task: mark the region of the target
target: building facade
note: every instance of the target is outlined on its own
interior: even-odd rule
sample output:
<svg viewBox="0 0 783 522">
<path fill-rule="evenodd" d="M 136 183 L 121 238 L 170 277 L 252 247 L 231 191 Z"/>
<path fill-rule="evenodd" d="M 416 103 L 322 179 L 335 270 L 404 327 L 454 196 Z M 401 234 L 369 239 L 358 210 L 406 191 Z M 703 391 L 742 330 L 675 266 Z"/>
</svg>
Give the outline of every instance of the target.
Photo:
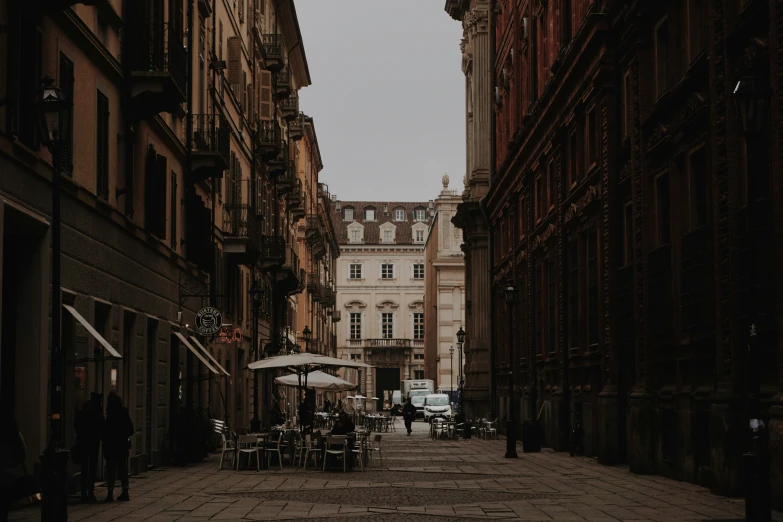
<svg viewBox="0 0 783 522">
<path fill-rule="evenodd" d="M 457 392 L 461 375 L 460 360 L 464 364 L 464 355 L 459 353 L 457 342 L 457 332 L 465 325 L 465 272 L 462 233 L 451 221 L 463 199 L 456 191 L 449 189 L 449 176 L 444 174 L 442 191 L 434 202 L 434 211 L 425 245 L 424 259 L 425 269 L 424 282 L 425 286 L 424 307 L 426 316 L 424 334 L 424 358 L 425 366 L 424 377 L 435 381 L 435 388 L 450 394 L 453 401 L 457 402 Z"/>
<path fill-rule="evenodd" d="M 73 417 L 91 393 L 119 392 L 130 411 L 137 431 L 132 439 L 131 468 L 137 472 L 170 461 L 173 441 L 172 426 L 183 413 L 201 408 L 235 428 L 246 427 L 256 411 L 264 415 L 271 401 L 270 386 L 263 386 L 259 405 L 254 404 L 253 379 L 243 368 L 255 358 L 253 338 L 254 303 L 249 290 L 258 282 L 258 343 L 272 353 L 289 347 L 280 340 L 285 325 L 292 324 L 297 294 L 305 287 L 304 269 L 300 266 L 297 233 L 307 213 L 302 192 L 308 186 L 310 203 L 315 202 L 319 159 L 305 144 L 316 144 L 313 121 L 299 112 L 297 91 L 311 83 L 293 1 L 243 0 L 237 2 L 154 0 L 139 2 L 106 0 L 87 5 L 72 1 L 0 2 L 0 188 L 0 224 L 2 284 L 1 399 L 16 416 L 28 446 L 29 470 L 48 441 L 47 402 L 49 331 L 50 244 L 52 157 L 35 134 L 33 104 L 43 76 L 51 76 L 73 102 L 73 121 L 58 162 L 62 176 L 62 343 L 66 353 L 64 427 L 66 448 L 73 446 Z M 223 326 L 215 337 L 204 337 L 195 328 L 195 314 L 206 305 L 221 310 Z M 300 169 L 313 174 L 312 185 L 296 183 Z M 107 359 L 102 342 L 110 344 L 123 359 Z"/>
<path fill-rule="evenodd" d="M 424 248 L 429 226 L 429 203 L 335 201 L 332 217 L 340 250 L 336 273 L 337 309 L 345 317 L 337 331 L 337 355 L 341 358 L 365 362 L 373 367 L 367 371 L 345 370 L 346 377 L 360 386 L 358 392 L 369 398 L 378 397 L 378 409 L 391 399 L 391 392 L 400 389 L 402 379 L 424 378 L 424 332 L 425 328 L 424 289 L 425 268 L 424 261 Z"/>
<path fill-rule="evenodd" d="M 460 44 L 462 55 L 462 70 L 465 75 L 466 147 L 466 167 L 465 188 L 452 223 L 462 230 L 465 271 L 465 333 L 464 358 L 465 384 L 463 388 L 463 403 L 467 417 L 492 417 L 494 409 L 494 389 L 490 346 L 492 340 L 490 287 L 491 259 L 489 225 L 482 204 L 489 186 L 492 149 L 490 141 L 493 115 L 490 88 L 492 65 L 489 19 L 490 2 L 486 0 L 446 0 L 445 9 L 452 18 L 462 22 L 463 38 Z"/>
<path fill-rule="evenodd" d="M 654 473 L 709 485 L 715 493 L 738 495 L 743 491 L 741 463 L 748 436 L 749 336 L 751 320 L 760 348 L 762 417 L 769 429 L 772 499 L 783 500 L 783 340 L 781 336 L 781 278 L 783 219 L 779 103 L 781 75 L 779 26 L 783 20 L 779 2 L 738 0 L 628 3 L 612 1 L 492 1 L 494 129 L 494 173 L 487 199 L 493 246 L 493 354 L 501 417 L 514 407 L 517 419 L 540 418 L 545 444 L 566 450 L 575 410 L 583 415 L 586 453 L 606 463 L 628 462 L 633 472 Z M 746 152 L 731 94 L 739 78 L 749 72 L 771 91 L 771 109 L 754 154 Z M 508 286 L 515 290 L 509 305 L 502 294 Z M 749 271 L 750 252 L 757 260 Z"/>
</svg>

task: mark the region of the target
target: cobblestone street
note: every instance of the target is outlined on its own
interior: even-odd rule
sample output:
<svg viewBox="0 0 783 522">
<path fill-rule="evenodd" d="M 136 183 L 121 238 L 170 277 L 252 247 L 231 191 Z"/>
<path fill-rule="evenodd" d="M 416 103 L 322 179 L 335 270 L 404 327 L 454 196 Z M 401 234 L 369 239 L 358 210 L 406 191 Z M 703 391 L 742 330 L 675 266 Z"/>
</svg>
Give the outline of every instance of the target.
<svg viewBox="0 0 783 522">
<path fill-rule="evenodd" d="M 634 475 L 624 467 L 601 466 L 594 460 L 546 450 L 536 454 L 522 454 L 514 461 L 503 459 L 505 440 L 433 441 L 428 437 L 427 424 L 416 422 L 412 437 L 406 437 L 400 423 L 398 433 L 384 434 L 384 463 L 362 472 L 357 469 L 350 473 L 303 470 L 284 466 L 282 471 L 217 471 L 218 461 L 214 454 L 201 465 L 154 470 L 130 479 L 131 502 L 71 506 L 69 521 L 149 520 L 154 521 L 239 520 L 328 520 L 355 519 L 375 521 L 463 520 L 494 519 L 537 521 L 553 520 L 602 522 L 617 521 L 743 520 L 743 500 L 717 497 L 704 488 L 659 477 Z M 10 521 L 39 520 L 39 510 L 30 508 L 11 513 Z M 103 484 L 95 491 L 99 499 L 106 495 Z M 783 520 L 782 514 L 774 513 L 777 521 Z"/>
</svg>

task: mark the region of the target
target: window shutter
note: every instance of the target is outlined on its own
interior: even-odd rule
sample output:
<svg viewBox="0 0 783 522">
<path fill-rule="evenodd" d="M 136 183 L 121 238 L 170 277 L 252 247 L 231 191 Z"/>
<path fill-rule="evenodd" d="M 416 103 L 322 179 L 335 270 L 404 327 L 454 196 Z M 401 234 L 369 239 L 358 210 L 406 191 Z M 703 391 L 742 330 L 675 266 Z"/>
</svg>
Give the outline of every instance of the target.
<svg viewBox="0 0 783 522">
<path fill-rule="evenodd" d="M 271 71 L 260 71 L 259 80 L 259 105 L 258 109 L 259 113 L 259 119 L 264 120 L 270 120 L 273 118 L 272 99 L 272 82 Z"/>
<path fill-rule="evenodd" d="M 247 118 L 251 125 L 255 123 L 256 119 L 255 110 L 255 99 L 254 88 L 252 83 L 247 84 L 247 97 L 246 95 L 247 103 Z"/>
<path fill-rule="evenodd" d="M 166 235 L 166 231 L 167 185 L 168 177 L 167 158 L 161 155 L 157 155 L 156 162 L 156 166 L 155 179 L 153 184 L 156 192 L 155 197 L 155 220 L 153 233 L 161 239 L 165 239 Z"/>
<path fill-rule="evenodd" d="M 96 129 L 97 133 L 96 152 L 96 168 L 97 166 L 96 192 L 98 197 L 108 201 L 109 191 L 109 102 L 107 97 L 101 92 L 97 90 L 97 116 Z"/>
<path fill-rule="evenodd" d="M 67 98 L 72 100 L 74 91 L 74 63 L 67 57 L 60 52 L 59 79 L 59 86 L 64 92 Z M 71 119 L 70 127 L 67 130 L 67 134 L 66 139 L 60 154 L 60 161 L 62 170 L 72 177 L 73 161 L 73 124 Z"/>
<path fill-rule="evenodd" d="M 247 76 L 246 71 L 242 71 L 242 82 L 240 86 L 241 90 L 241 107 L 243 111 L 247 111 L 248 102 L 247 95 Z"/>
<path fill-rule="evenodd" d="M 228 79 L 232 89 L 236 89 L 239 86 L 243 85 L 242 78 L 241 55 L 241 43 L 239 37 L 230 37 L 228 40 Z"/>
<path fill-rule="evenodd" d="M 154 146 L 150 145 L 148 149 L 147 157 L 145 163 L 144 194 L 144 225 L 146 231 L 152 233 L 155 218 L 154 214 L 155 206 L 155 195 L 154 178 L 156 170 L 157 155 Z"/>
<path fill-rule="evenodd" d="M 264 189 L 262 181 L 260 175 L 256 180 L 256 186 L 255 184 L 256 192 L 256 215 L 263 215 L 264 203 L 263 193 Z"/>
<path fill-rule="evenodd" d="M 244 23 L 245 4 L 246 0 L 239 0 L 239 19 L 240 23 Z"/>
<path fill-rule="evenodd" d="M 170 209 L 171 219 L 170 223 L 171 227 L 170 232 L 170 240 L 171 248 L 176 251 L 177 245 L 177 216 L 178 212 L 177 197 L 177 183 L 176 174 L 173 170 L 171 173 L 171 184 Z"/>
</svg>

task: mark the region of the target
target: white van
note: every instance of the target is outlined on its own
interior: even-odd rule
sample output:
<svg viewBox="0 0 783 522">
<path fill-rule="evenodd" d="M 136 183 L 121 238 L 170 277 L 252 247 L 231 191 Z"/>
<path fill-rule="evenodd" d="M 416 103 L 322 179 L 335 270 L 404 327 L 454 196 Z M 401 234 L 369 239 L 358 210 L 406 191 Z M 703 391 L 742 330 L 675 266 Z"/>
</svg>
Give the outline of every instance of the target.
<svg viewBox="0 0 783 522">
<path fill-rule="evenodd" d="M 425 397 L 424 404 L 424 417 L 426 422 L 430 422 L 437 417 L 446 418 L 450 419 L 452 415 L 451 405 L 449 396 L 445 394 L 430 394 Z"/>
</svg>

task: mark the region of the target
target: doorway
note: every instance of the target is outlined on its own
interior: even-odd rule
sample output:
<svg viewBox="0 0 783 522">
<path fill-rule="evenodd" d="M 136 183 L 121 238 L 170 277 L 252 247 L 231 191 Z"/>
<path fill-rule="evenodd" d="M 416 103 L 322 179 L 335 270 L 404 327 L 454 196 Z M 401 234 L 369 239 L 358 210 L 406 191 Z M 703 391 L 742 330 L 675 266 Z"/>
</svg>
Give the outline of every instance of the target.
<svg viewBox="0 0 783 522">
<path fill-rule="evenodd" d="M 391 399 L 393 391 L 399 390 L 401 389 L 400 368 L 376 368 L 376 388 L 375 397 L 379 397 L 380 401 L 375 401 L 376 405 L 376 411 L 381 408 L 385 398 Z"/>
</svg>

